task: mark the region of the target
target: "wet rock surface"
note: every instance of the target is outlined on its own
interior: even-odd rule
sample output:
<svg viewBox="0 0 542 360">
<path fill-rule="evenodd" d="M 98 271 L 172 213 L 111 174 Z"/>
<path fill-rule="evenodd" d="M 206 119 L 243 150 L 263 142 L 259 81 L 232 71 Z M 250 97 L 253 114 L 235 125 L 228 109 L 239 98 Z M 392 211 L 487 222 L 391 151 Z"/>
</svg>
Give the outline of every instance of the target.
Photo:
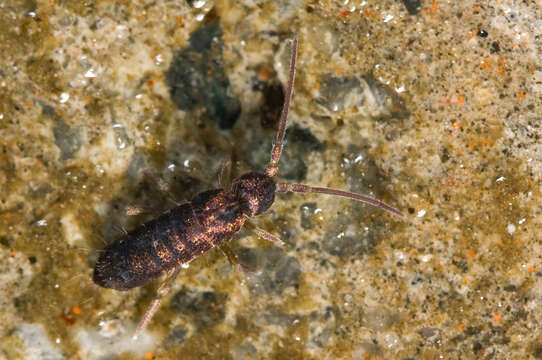
<svg viewBox="0 0 542 360">
<path fill-rule="evenodd" d="M 542 358 L 541 267 L 542 249 L 539 244 L 542 169 L 541 132 L 540 9 L 536 2 L 501 1 L 488 3 L 431 1 L 245 2 L 241 5 L 218 0 L 179 2 L 150 1 L 8 2 L 0 9 L 0 279 L 0 358 L 128 359 L 236 359 L 533 359 Z M 406 214 L 404 221 L 364 204 L 313 194 L 278 194 L 272 209 L 253 220 L 259 227 L 281 237 L 287 244 L 279 248 L 244 232 L 231 243 L 253 274 L 236 273 L 219 251 L 210 251 L 184 268 L 147 330 L 134 343 L 132 333 L 162 280 L 123 293 L 97 287 L 90 281 L 95 261 L 105 242 L 206 189 L 217 186 L 221 165 L 233 152 L 234 170 L 263 169 L 267 162 L 286 81 L 291 41 L 295 33 L 299 40 L 298 66 L 287 139 L 280 165 L 280 180 L 344 189 L 379 198 Z M 146 168 L 169 184 L 166 193 L 140 174 Z M 135 203 L 144 205 L 145 213 L 129 217 L 124 208 Z"/>
<path fill-rule="evenodd" d="M 182 110 L 191 110 L 197 107 L 202 109 L 202 114 L 218 124 L 221 129 L 231 129 L 239 117 L 241 110 L 241 103 L 233 94 L 228 77 L 224 68 L 222 34 L 222 30 L 218 22 L 212 22 L 201 27 L 192 34 L 190 40 L 190 45 L 180 50 L 176 53 L 166 74 L 167 81 L 172 101 Z"/>
<path fill-rule="evenodd" d="M 369 73 L 361 76 L 341 77 L 331 74 L 325 74 L 320 80 L 319 96 L 312 100 L 318 109 L 320 114 L 329 116 L 334 113 L 340 113 L 346 111 L 353 111 L 370 116 L 377 120 L 395 120 L 408 118 L 409 114 L 404 101 L 395 91 L 385 84 L 375 78 L 373 74 Z"/>
<path fill-rule="evenodd" d="M 298 261 L 295 257 L 289 256 L 281 249 L 276 247 L 270 248 L 240 248 L 235 251 L 237 255 L 240 263 L 255 273 L 247 273 L 247 281 L 250 292 L 255 296 L 263 294 L 272 293 L 280 294 L 289 286 L 298 287 L 299 285 L 298 281 L 301 274 L 301 267 Z"/>
<path fill-rule="evenodd" d="M 172 296 L 170 306 L 180 317 L 188 317 L 195 324 L 198 329 L 210 327 L 216 325 L 224 320 L 225 312 L 225 303 L 227 300 L 227 294 L 208 291 L 198 291 L 186 288 L 184 288 Z M 178 335 L 182 333 L 181 331 Z"/>
<path fill-rule="evenodd" d="M 285 141 L 285 145 L 281 158 L 281 165 L 279 169 L 278 176 L 286 180 L 293 182 L 301 182 L 306 178 L 309 164 L 308 157 L 311 152 L 323 152 L 324 146 L 309 130 L 294 123 L 286 129 Z M 251 168 L 263 172 L 268 161 L 271 151 L 273 138 L 268 138 L 262 139 L 253 139 L 252 142 L 246 145 L 245 157 L 248 164 L 250 164 Z"/>
</svg>

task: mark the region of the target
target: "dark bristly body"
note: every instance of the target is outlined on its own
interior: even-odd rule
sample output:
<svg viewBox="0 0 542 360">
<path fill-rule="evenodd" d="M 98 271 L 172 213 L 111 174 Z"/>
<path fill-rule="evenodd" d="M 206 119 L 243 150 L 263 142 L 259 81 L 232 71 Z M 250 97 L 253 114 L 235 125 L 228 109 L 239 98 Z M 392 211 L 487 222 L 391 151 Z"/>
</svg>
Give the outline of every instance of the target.
<svg viewBox="0 0 542 360">
<path fill-rule="evenodd" d="M 200 193 L 191 202 L 176 207 L 129 232 L 116 242 L 106 247 L 96 263 L 93 279 L 97 285 L 118 290 L 127 290 L 141 285 L 169 271 L 168 276 L 158 291 L 157 297 L 153 300 L 136 331 L 135 338 L 146 327 L 159 306 L 162 297 L 167 294 L 182 265 L 187 263 L 211 249 L 231 239 L 234 234 L 238 232 L 249 217 L 258 215 L 265 211 L 273 204 L 276 192 L 318 193 L 345 197 L 370 204 L 402 217 L 403 213 L 379 200 L 362 195 L 339 190 L 300 184 L 276 183 L 273 177 L 276 173 L 283 145 L 287 116 L 293 88 L 297 50 L 297 37 L 293 42 L 293 46 L 288 84 L 278 130 L 269 162 L 265 173 L 250 172 L 234 180 L 230 190 L 217 189 Z M 275 236 L 257 228 L 255 232 L 265 239 L 280 242 Z"/>
<path fill-rule="evenodd" d="M 196 196 L 191 202 L 180 205 L 166 212 L 159 217 L 144 224 L 129 232 L 116 242 L 106 247 L 99 258 L 95 268 L 93 280 L 97 285 L 123 291 L 139 286 L 182 264 L 188 263 L 198 256 L 228 240 L 240 230 L 246 220 L 245 214 L 251 216 L 256 215 L 266 210 L 273 203 L 275 184 L 273 179 L 263 174 L 249 173 L 234 181 L 231 192 L 220 189 L 206 191 Z M 263 190 L 265 201 L 258 201 Z"/>
</svg>

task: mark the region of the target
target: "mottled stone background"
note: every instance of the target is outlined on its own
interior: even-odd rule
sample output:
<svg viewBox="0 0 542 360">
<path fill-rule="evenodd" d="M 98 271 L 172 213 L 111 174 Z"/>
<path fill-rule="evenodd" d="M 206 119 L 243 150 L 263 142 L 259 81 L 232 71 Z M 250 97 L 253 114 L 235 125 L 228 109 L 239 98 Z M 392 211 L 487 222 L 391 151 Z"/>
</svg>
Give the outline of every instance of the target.
<svg viewBox="0 0 542 360">
<path fill-rule="evenodd" d="M 7 0 L 0 4 L 0 359 L 542 359 L 542 248 L 540 244 L 542 151 L 540 117 L 542 86 L 542 8 L 537 1 L 344 0 L 340 1 L 109 1 Z M 293 35 L 299 35 L 298 71 L 286 145 L 279 175 L 284 180 L 345 189 L 375 196 L 401 209 L 407 216 L 405 220 L 353 201 L 316 195 L 281 194 L 270 211 L 254 220 L 260 227 L 280 236 L 287 244 L 278 248 L 243 230 L 230 246 L 253 273 L 236 272 L 220 252 L 213 250 L 184 269 L 147 331 L 135 343 L 130 339 L 160 280 L 125 293 L 99 288 L 90 281 L 98 252 L 118 235 L 203 190 L 219 186 L 220 166 L 232 158 L 236 174 L 265 167 L 280 110 Z M 142 172 L 158 174 L 171 189 L 166 194 Z M 144 206 L 145 213 L 136 217 L 125 215 L 126 205 Z"/>
</svg>

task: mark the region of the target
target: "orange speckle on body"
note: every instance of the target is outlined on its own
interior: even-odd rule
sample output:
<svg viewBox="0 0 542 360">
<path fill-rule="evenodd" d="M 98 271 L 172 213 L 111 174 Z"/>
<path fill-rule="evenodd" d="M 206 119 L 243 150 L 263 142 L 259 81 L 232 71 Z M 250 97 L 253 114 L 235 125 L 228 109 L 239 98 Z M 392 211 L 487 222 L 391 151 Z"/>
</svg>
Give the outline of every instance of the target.
<svg viewBox="0 0 542 360">
<path fill-rule="evenodd" d="M 518 94 L 517 94 L 519 98 L 524 99 L 525 97 L 525 93 L 521 91 L 519 91 Z"/>
<path fill-rule="evenodd" d="M 467 256 L 472 259 L 475 257 L 475 252 L 471 249 L 467 249 L 466 252 L 467 252 Z"/>
<path fill-rule="evenodd" d="M 468 145 L 470 149 L 474 149 L 475 146 L 473 141 L 470 141 Z"/>
<path fill-rule="evenodd" d="M 9 253 L 13 256 L 17 255 L 16 254 L 16 250 L 15 252 L 14 250 Z"/>
<path fill-rule="evenodd" d="M 498 324 L 501 322 L 502 318 L 499 314 L 495 314 L 493 317 L 493 321 Z"/>
<path fill-rule="evenodd" d="M 343 73 L 343 69 L 337 69 L 336 72 L 338 75 L 342 75 Z"/>
<path fill-rule="evenodd" d="M 371 12 L 369 10 L 365 10 L 364 13 L 365 18 L 369 19 L 371 16 Z"/>
<path fill-rule="evenodd" d="M 489 68 L 491 66 L 487 61 L 483 60 L 481 63 L 481 66 L 484 68 Z"/>
<path fill-rule="evenodd" d="M 489 140 L 485 140 L 484 143 L 485 146 L 490 147 L 491 146 L 491 142 Z"/>
<path fill-rule="evenodd" d="M 457 99 L 457 101 L 459 104 L 463 104 L 464 102 L 464 98 L 461 96 L 460 95 Z"/>
<path fill-rule="evenodd" d="M 537 267 L 529 266 L 528 269 L 529 272 L 538 272 L 539 270 L 539 268 Z"/>
<path fill-rule="evenodd" d="M 457 149 L 456 151 L 458 155 L 462 153 L 462 150 L 461 149 Z"/>
<path fill-rule="evenodd" d="M 34 106 L 34 102 L 32 101 L 28 101 L 27 104 L 28 107 L 33 107 Z"/>
<path fill-rule="evenodd" d="M 499 73 L 503 73 L 504 71 L 504 67 L 503 66 L 499 66 L 498 71 Z"/>
<path fill-rule="evenodd" d="M 432 8 L 433 10 L 437 10 L 438 9 L 438 5 L 437 1 L 433 1 L 432 4 Z"/>
<path fill-rule="evenodd" d="M 339 16 L 343 19 L 347 17 L 349 13 L 350 12 L 344 11 L 342 12 L 341 12 Z"/>
<path fill-rule="evenodd" d="M 462 323 L 461 323 L 457 325 L 458 329 L 462 330 L 463 328 L 464 330 L 465 325 Z"/>
<path fill-rule="evenodd" d="M 147 353 L 146 353 L 144 357 L 145 359 L 146 360 L 152 360 L 153 358 L 153 354 L 149 352 Z"/>
<path fill-rule="evenodd" d="M 76 315 L 80 315 L 82 312 L 81 308 L 78 306 L 76 305 L 72 307 L 71 312 Z"/>
<path fill-rule="evenodd" d="M 320 87 L 320 83 L 321 82 L 317 81 L 315 83 L 315 89 L 319 89 Z"/>
<path fill-rule="evenodd" d="M 148 80 L 146 83 L 147 86 L 149 87 L 153 87 L 154 85 L 154 81 L 152 80 Z"/>
<path fill-rule="evenodd" d="M 457 130 L 459 127 L 457 123 L 453 123 L 452 125 L 452 129 L 455 130 Z"/>
<path fill-rule="evenodd" d="M 468 279 L 467 278 L 463 278 L 462 281 L 463 284 L 467 284 L 468 283 Z"/>
</svg>

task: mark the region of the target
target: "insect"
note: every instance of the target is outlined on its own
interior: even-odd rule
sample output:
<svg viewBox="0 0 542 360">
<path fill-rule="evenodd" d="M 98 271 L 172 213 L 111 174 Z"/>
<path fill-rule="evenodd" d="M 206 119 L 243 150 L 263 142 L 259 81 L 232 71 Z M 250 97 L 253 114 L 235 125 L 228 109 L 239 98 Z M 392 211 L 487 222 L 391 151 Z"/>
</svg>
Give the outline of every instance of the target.
<svg viewBox="0 0 542 360">
<path fill-rule="evenodd" d="M 124 291 L 140 286 L 168 272 L 167 277 L 159 288 L 157 294 L 137 327 L 134 337 L 138 336 L 146 327 L 157 310 L 163 297 L 168 293 L 183 264 L 187 264 L 211 249 L 228 241 L 237 233 L 249 218 L 261 214 L 273 204 L 276 192 L 316 193 L 340 196 L 370 204 L 402 217 L 404 216 L 400 211 L 376 199 L 358 194 L 329 188 L 317 187 L 302 184 L 276 183 L 274 176 L 278 170 L 278 164 L 282 150 L 286 127 L 286 122 L 293 90 L 297 52 L 297 36 L 293 41 L 289 76 L 278 131 L 275 137 L 270 160 L 264 173 L 250 172 L 243 175 L 234 180 L 229 190 L 217 189 L 206 191 L 199 194 L 190 202 L 178 206 L 164 213 L 157 218 L 143 224 L 128 232 L 116 242 L 106 247 L 98 258 L 94 271 L 93 280 L 99 286 Z M 256 227 L 255 231 L 258 236 L 271 241 L 282 242 L 277 237 Z M 230 260 L 232 255 L 223 249 Z"/>
</svg>

